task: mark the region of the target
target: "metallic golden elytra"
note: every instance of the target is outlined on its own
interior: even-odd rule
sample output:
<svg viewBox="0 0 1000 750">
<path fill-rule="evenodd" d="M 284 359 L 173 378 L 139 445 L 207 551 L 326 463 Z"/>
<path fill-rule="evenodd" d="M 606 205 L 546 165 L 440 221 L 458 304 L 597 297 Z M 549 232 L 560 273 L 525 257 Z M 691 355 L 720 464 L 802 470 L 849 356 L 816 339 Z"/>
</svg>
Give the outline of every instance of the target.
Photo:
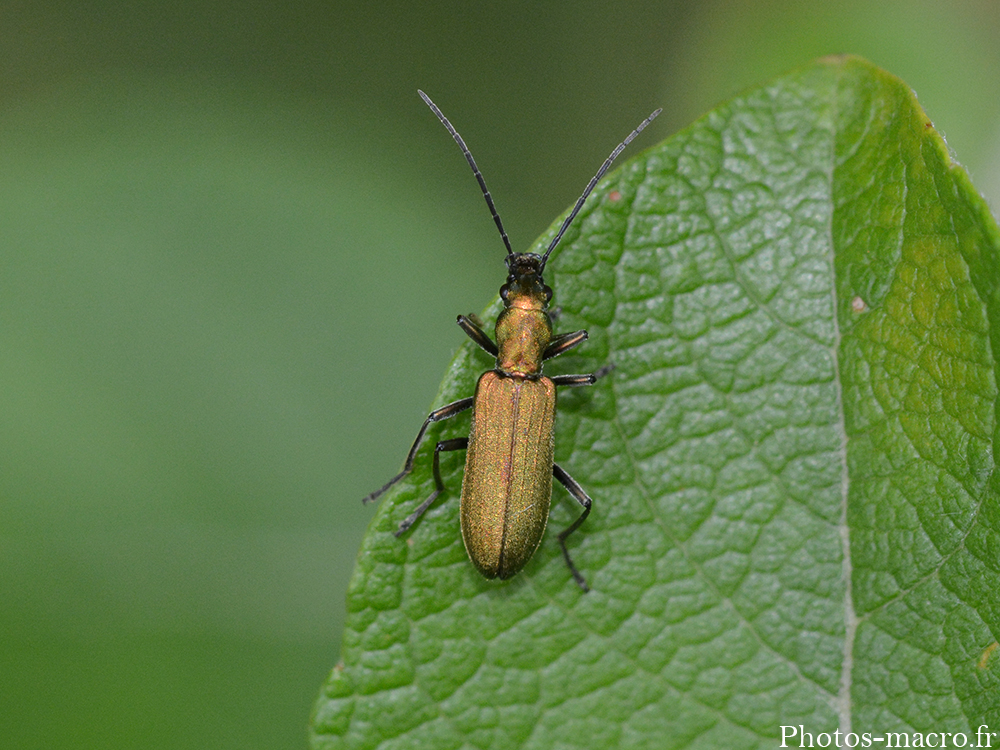
<svg viewBox="0 0 1000 750">
<path fill-rule="evenodd" d="M 496 358 L 496 367 L 480 376 L 473 398 L 464 398 L 433 411 L 424 422 L 408 454 L 402 472 L 362 500 L 372 502 L 409 473 L 429 425 L 472 408 L 470 436 L 438 441 L 432 458 L 436 490 L 397 527 L 397 538 L 407 531 L 444 490 L 438 461 L 441 452 L 467 449 L 460 510 L 462 535 L 469 558 L 484 577 L 506 579 L 521 571 L 539 546 L 548 520 L 553 476 L 563 485 L 583 509 L 579 517 L 557 537 L 565 560 L 576 582 L 585 592 L 589 588 L 569 555 L 565 539 L 587 519 L 593 500 L 554 460 L 554 427 L 557 386 L 591 386 L 612 367 L 606 366 L 591 374 L 544 377 L 541 363 L 570 349 L 588 339 L 585 330 L 553 336 L 552 318 L 547 310 L 553 293 L 541 277 L 548 258 L 598 182 L 624 148 L 662 111 L 656 110 L 613 150 L 582 194 L 543 255 L 513 252 L 489 191 L 473 157 L 460 135 L 429 97 L 417 91 L 459 145 L 475 175 L 507 250 L 508 278 L 499 291 L 504 307 L 495 325 L 495 344 L 473 316 L 458 315 L 458 324 L 477 345 Z"/>
</svg>

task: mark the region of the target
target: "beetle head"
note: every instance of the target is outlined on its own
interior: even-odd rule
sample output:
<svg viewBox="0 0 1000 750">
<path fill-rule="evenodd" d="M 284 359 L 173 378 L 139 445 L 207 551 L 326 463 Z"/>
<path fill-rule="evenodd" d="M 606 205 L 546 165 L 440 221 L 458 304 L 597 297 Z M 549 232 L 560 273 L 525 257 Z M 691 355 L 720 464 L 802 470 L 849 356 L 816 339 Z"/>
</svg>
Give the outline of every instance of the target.
<svg viewBox="0 0 1000 750">
<path fill-rule="evenodd" d="M 538 307 L 545 310 L 553 294 L 551 288 L 546 285 L 542 276 L 545 260 L 542 256 L 532 253 L 513 253 L 506 257 L 508 276 L 506 282 L 500 289 L 500 295 L 505 306 Z"/>
</svg>

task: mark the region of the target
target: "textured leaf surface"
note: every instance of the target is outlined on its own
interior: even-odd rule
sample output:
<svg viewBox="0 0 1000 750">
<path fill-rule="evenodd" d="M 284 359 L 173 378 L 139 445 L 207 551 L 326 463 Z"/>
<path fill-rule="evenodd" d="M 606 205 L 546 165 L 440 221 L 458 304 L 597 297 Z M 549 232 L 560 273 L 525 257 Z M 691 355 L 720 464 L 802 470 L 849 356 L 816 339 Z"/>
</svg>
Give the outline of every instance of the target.
<svg viewBox="0 0 1000 750">
<path fill-rule="evenodd" d="M 995 349 L 999 311 L 998 228 L 903 83 L 855 58 L 821 60 L 724 105 L 661 145 L 641 154 L 603 182 L 549 267 L 562 329 L 589 328 L 591 341 L 549 365 L 548 372 L 584 372 L 613 361 L 616 371 L 593 388 L 561 391 L 555 458 L 592 494 L 596 509 L 571 542 L 571 551 L 594 591 L 582 595 L 564 566 L 552 529 L 524 572 L 506 584 L 482 580 L 467 561 L 457 526 L 461 455 L 443 462 L 449 493 L 400 541 L 391 532 L 431 489 L 430 454 L 434 439 L 465 434 L 467 419 L 436 426 L 411 478 L 383 501 L 361 551 L 350 592 L 343 655 L 315 706 L 314 748 L 775 748 L 783 725 L 804 725 L 809 732 L 972 731 L 983 722 L 1000 729 L 1000 668 L 992 656 L 1000 630 L 1000 514 L 994 465 L 997 393 Z M 437 405 L 468 394 L 490 360 L 467 343 L 449 370 Z M 556 488 L 550 528 L 563 529 L 577 513 L 564 490 Z"/>
</svg>

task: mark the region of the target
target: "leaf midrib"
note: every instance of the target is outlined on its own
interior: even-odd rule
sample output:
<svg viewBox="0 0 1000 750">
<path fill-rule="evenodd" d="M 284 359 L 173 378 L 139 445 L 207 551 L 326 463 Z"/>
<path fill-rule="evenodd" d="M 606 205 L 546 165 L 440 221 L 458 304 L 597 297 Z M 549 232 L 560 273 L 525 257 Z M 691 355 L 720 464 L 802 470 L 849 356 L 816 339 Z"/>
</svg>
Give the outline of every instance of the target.
<svg viewBox="0 0 1000 750">
<path fill-rule="evenodd" d="M 859 621 L 853 605 L 851 541 L 848 513 L 850 489 L 850 475 L 848 463 L 848 442 L 843 383 L 840 365 L 840 356 L 842 336 L 839 317 L 840 309 L 837 288 L 835 256 L 836 252 L 833 229 L 837 208 L 834 189 L 837 168 L 844 162 L 837 158 L 838 126 L 840 111 L 839 91 L 844 68 L 838 68 L 831 104 L 831 163 L 828 175 L 828 193 L 831 203 L 827 227 L 830 262 L 834 341 L 831 351 L 834 372 L 837 412 L 841 443 L 840 453 L 841 469 L 841 514 L 839 522 L 839 535 L 841 542 L 842 554 L 844 642 L 840 673 L 840 685 L 837 698 L 838 718 L 838 727 L 845 736 L 851 733 L 853 708 L 851 700 L 854 647 Z M 902 241 L 902 222 L 900 228 L 900 244 Z M 870 126 L 870 120 L 866 125 L 866 133 Z"/>
</svg>

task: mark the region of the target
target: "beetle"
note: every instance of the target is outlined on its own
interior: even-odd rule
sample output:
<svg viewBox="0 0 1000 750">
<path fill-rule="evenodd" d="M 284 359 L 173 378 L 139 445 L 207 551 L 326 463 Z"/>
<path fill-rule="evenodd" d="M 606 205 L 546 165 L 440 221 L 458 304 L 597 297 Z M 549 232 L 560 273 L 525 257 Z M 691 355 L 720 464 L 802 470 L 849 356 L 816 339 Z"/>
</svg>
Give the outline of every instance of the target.
<svg viewBox="0 0 1000 750">
<path fill-rule="evenodd" d="M 613 368 L 609 364 L 590 374 L 543 376 L 542 363 L 582 343 L 589 337 L 585 329 L 554 336 L 549 304 L 554 294 L 542 279 L 546 262 L 595 186 L 624 148 L 662 111 L 657 109 L 614 149 L 587 186 L 544 253 L 514 253 L 484 178 L 463 139 L 431 99 L 419 89 L 419 95 L 456 141 L 474 173 L 505 246 L 508 276 L 499 293 L 504 307 L 495 324 L 495 344 L 475 316 L 458 315 L 457 324 L 480 347 L 496 359 L 496 366 L 479 377 L 474 396 L 457 400 L 430 413 L 419 430 L 400 473 L 363 499 L 364 504 L 375 500 L 411 472 L 416 455 L 430 425 L 472 408 L 470 436 L 443 440 L 436 444 L 433 457 L 434 491 L 397 528 L 395 536 L 404 534 L 445 490 L 440 471 L 441 452 L 467 450 L 460 506 L 461 530 L 467 554 L 478 571 L 488 579 L 509 579 L 523 568 L 539 546 L 548 520 L 553 477 L 560 482 L 583 509 L 578 518 L 557 536 L 563 556 L 576 583 L 586 592 L 590 589 L 569 555 L 565 540 L 588 518 L 593 501 L 576 481 L 554 461 L 554 423 L 557 386 L 590 386 Z"/>
</svg>

